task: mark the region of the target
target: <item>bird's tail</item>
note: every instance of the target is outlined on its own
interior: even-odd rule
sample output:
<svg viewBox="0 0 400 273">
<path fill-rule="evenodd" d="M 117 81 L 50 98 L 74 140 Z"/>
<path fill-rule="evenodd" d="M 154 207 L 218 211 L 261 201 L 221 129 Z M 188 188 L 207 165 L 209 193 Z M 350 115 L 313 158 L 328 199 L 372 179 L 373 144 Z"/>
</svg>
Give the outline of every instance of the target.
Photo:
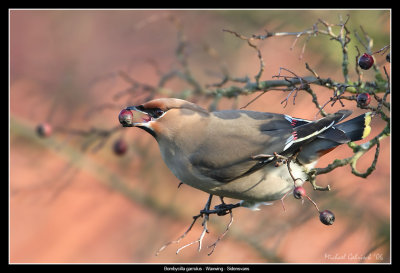
<svg viewBox="0 0 400 273">
<path fill-rule="evenodd" d="M 348 121 L 335 125 L 335 128 L 340 130 L 343 131 L 350 140 L 351 141 L 355 141 L 363 139 L 367 137 L 371 131 L 370 122 L 371 122 L 371 118 L 372 112 L 368 112 L 366 113 L 358 116 Z"/>
<path fill-rule="evenodd" d="M 336 124 L 318 136 L 317 138 L 303 146 L 297 158 L 301 163 L 306 164 L 310 163 L 316 160 L 320 157 L 336 148 L 338 146 L 342 144 L 363 139 L 367 137 L 371 131 L 370 123 L 372 115 L 371 111 L 366 113 L 358 116 L 348 121 L 341 123 Z"/>
</svg>

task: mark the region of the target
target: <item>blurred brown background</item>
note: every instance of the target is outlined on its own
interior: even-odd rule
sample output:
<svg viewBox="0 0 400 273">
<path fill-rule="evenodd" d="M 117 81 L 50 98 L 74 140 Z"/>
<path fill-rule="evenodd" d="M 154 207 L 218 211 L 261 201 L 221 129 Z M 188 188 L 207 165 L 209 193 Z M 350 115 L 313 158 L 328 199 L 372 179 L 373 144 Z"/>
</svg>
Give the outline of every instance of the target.
<svg viewBox="0 0 400 273">
<path fill-rule="evenodd" d="M 9 262 L 14 263 L 263 263 L 274 262 L 297 263 L 329 263 L 390 262 L 390 139 L 382 140 L 379 161 L 373 174 L 364 179 L 352 175 L 348 166 L 318 177 L 319 185 L 331 185 L 331 192 L 314 192 L 309 184 L 305 186 L 309 194 L 321 209 L 331 209 L 337 217 L 333 226 L 321 225 L 314 207 L 306 200 L 303 205 L 291 196 L 286 197 L 286 213 L 278 201 L 255 212 L 242 208 L 234 210 L 234 222 L 228 234 L 218 245 L 213 255 L 209 256 L 207 247 L 217 239 L 229 221 L 229 216 L 221 217 L 211 216 L 203 249 L 199 254 L 196 244 L 175 255 L 177 248 L 198 238 L 202 228 L 199 221 L 180 245 L 172 245 L 155 257 L 156 251 L 165 243 L 182 234 L 205 203 L 208 195 L 184 185 L 177 189 L 179 182 L 163 163 L 155 140 L 145 132 L 134 128 L 124 128 L 114 133 L 103 143 L 93 135 L 84 136 L 75 131 L 89 131 L 93 128 L 108 130 L 119 125 L 117 116 L 121 108 L 143 102 L 147 93 L 138 87 L 137 93 L 126 91 L 133 86 L 122 73 L 139 82 L 157 86 L 161 73 L 181 69 L 176 52 L 180 39 L 178 33 L 184 33 L 186 42 L 185 53 L 192 74 L 203 86 L 221 81 L 221 66 L 226 67 L 232 77 L 254 77 L 260 67 L 256 52 L 243 41 L 221 30 L 230 29 L 245 35 L 264 34 L 264 30 L 297 32 L 310 28 L 320 18 L 335 24 L 350 13 L 349 30 L 353 33 L 362 26 L 374 40 L 375 51 L 390 43 L 390 10 L 335 10 L 251 11 L 95 10 L 10 10 L 10 215 Z M 305 68 L 305 61 L 322 77 L 343 81 L 340 46 L 323 35 L 309 39 L 303 59 L 298 60 L 305 39 L 299 39 L 294 49 L 290 50 L 295 37 L 275 37 L 259 43 L 266 69 L 261 80 L 270 80 L 282 66 L 304 77 L 311 74 Z M 280 103 L 288 94 L 275 91 L 266 94 L 247 108 L 251 110 L 277 112 L 313 120 L 317 111 L 307 93 L 299 92 L 294 106 L 291 99 L 285 109 Z M 324 167 L 335 159 L 350 157 L 352 150 L 344 145 L 323 158 L 317 166 Z M 235 99 L 222 99 L 217 108 L 224 109 L 242 106 L 257 95 L 253 94 Z M 178 93 L 193 87 L 175 77 L 164 86 Z M 35 131 L 41 122 L 48 122 L 55 130 L 49 138 L 39 138 Z M 113 142 L 122 137 L 130 147 L 124 156 L 116 156 L 113 151 Z M 350 79 L 355 80 L 355 48 L 353 44 L 349 47 Z M 365 170 L 373 160 L 373 149 L 357 163 L 360 170 Z M 326 102 L 332 94 L 330 90 L 314 87 L 321 102 Z M 377 118 L 372 121 L 373 130 L 370 138 L 379 133 L 385 125 Z M 391 69 L 384 56 L 377 54 L 376 62 Z M 209 107 L 211 100 L 197 97 L 195 101 L 204 107 Z M 345 101 L 346 108 L 362 113 L 352 102 Z M 373 71 L 364 71 L 364 79 L 373 79 Z M 334 107 L 327 106 L 326 110 L 332 112 L 341 108 L 337 102 Z M 204 49 L 213 48 L 214 58 Z"/>
</svg>

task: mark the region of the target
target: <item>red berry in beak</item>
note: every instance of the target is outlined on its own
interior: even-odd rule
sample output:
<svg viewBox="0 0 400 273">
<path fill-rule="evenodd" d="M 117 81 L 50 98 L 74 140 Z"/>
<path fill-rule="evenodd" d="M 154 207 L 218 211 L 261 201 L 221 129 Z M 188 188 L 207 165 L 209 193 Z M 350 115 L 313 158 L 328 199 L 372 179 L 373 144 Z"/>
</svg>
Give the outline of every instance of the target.
<svg viewBox="0 0 400 273">
<path fill-rule="evenodd" d="M 41 123 L 36 127 L 36 131 L 39 136 L 42 137 L 48 137 L 50 136 L 52 132 L 52 128 L 50 124 L 46 123 Z"/>
<path fill-rule="evenodd" d="M 358 64 L 362 69 L 367 70 L 374 64 L 374 60 L 372 56 L 366 53 L 365 53 L 359 58 L 358 63 Z"/>
<path fill-rule="evenodd" d="M 120 123 L 125 127 L 126 126 L 131 126 L 133 123 L 133 112 L 132 114 L 131 110 L 125 109 L 123 109 L 119 114 L 118 118 Z"/>
<path fill-rule="evenodd" d="M 357 104 L 360 106 L 365 107 L 363 106 L 368 106 L 371 100 L 371 96 L 367 93 L 362 93 L 357 96 Z"/>
<path fill-rule="evenodd" d="M 323 224 L 328 225 L 332 225 L 335 220 L 335 216 L 334 215 L 331 211 L 327 210 L 323 210 L 325 211 L 320 212 L 320 220 Z"/>
</svg>

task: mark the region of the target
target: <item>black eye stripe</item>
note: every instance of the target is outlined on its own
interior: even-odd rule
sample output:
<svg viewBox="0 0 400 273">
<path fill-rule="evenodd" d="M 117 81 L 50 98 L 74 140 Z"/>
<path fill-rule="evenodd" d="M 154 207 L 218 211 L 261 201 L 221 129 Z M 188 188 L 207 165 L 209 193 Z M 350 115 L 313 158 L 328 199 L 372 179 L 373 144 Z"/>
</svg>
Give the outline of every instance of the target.
<svg viewBox="0 0 400 273">
<path fill-rule="evenodd" d="M 159 117 L 163 114 L 164 114 L 164 111 L 159 108 L 146 108 L 142 105 L 138 105 L 140 106 L 135 106 L 136 109 L 142 112 L 144 112 L 148 114 L 150 116 L 154 118 L 158 118 Z"/>
<path fill-rule="evenodd" d="M 164 112 L 159 108 L 151 108 L 144 110 L 151 116 L 155 118 L 157 118 L 161 116 Z"/>
<path fill-rule="evenodd" d="M 135 108 L 141 111 L 145 111 L 145 110 L 143 105 L 138 105 L 140 106 L 136 106 Z"/>
</svg>

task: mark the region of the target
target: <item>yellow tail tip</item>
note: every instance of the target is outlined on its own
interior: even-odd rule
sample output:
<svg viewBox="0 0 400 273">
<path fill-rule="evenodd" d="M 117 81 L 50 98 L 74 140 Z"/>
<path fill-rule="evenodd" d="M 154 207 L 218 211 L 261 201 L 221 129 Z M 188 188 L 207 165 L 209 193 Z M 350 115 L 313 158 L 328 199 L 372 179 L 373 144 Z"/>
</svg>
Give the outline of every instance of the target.
<svg viewBox="0 0 400 273">
<path fill-rule="evenodd" d="M 363 132 L 362 139 L 366 138 L 370 133 L 371 132 L 371 128 L 370 124 L 372 117 L 372 112 L 368 112 L 365 114 L 364 125 L 365 125 L 364 128 Z"/>
</svg>

